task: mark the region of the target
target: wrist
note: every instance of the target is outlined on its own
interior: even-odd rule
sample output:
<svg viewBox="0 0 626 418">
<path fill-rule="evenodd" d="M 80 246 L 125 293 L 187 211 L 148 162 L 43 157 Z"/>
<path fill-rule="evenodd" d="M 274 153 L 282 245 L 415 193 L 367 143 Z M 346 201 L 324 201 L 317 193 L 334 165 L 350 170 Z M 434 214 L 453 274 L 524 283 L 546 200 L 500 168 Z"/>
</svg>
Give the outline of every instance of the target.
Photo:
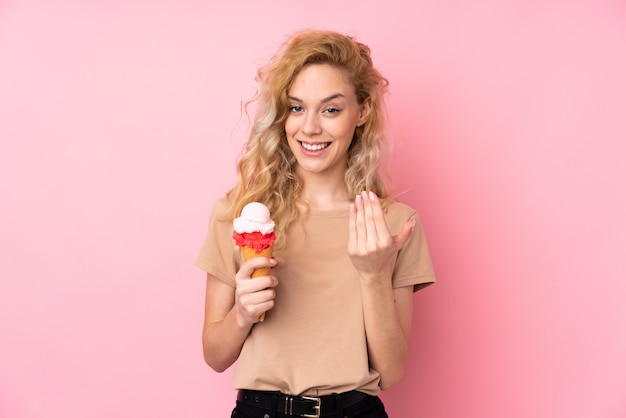
<svg viewBox="0 0 626 418">
<path fill-rule="evenodd" d="M 234 325 L 237 332 L 243 334 L 247 335 L 254 324 L 254 322 L 252 322 L 248 319 L 248 315 L 245 314 L 245 312 L 241 312 L 240 310 L 235 308 L 234 317 Z"/>
</svg>

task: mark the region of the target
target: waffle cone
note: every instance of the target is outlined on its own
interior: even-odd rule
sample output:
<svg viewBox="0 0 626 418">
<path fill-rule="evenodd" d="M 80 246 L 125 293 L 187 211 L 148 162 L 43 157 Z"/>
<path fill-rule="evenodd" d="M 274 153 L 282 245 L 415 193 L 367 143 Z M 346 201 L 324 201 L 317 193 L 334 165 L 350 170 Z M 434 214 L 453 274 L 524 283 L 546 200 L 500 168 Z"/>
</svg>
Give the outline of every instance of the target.
<svg viewBox="0 0 626 418">
<path fill-rule="evenodd" d="M 256 257 L 271 257 L 273 250 L 273 246 L 271 246 L 258 252 L 254 248 L 243 246 L 241 248 L 244 260 Z M 270 274 L 271 267 L 262 267 L 254 270 L 251 276 L 252 278 L 262 276 L 266 276 Z"/>
<path fill-rule="evenodd" d="M 244 260 L 256 257 L 271 257 L 273 250 L 273 245 L 267 248 L 257 252 L 257 250 L 251 247 L 244 246 L 241 247 L 242 253 Z M 251 275 L 252 278 L 262 276 L 266 276 L 270 274 L 271 269 L 270 267 L 256 268 Z M 263 322 L 265 318 L 265 312 L 259 318 L 259 322 Z"/>
</svg>

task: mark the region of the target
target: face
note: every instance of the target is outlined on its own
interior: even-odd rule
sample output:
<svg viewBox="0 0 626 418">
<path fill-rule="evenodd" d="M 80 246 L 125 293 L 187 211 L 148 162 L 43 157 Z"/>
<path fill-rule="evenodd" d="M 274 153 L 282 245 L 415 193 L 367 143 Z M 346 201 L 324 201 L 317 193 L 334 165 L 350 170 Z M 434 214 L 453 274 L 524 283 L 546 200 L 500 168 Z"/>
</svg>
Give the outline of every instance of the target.
<svg viewBox="0 0 626 418">
<path fill-rule="evenodd" d="M 349 82 L 343 70 L 327 64 L 315 64 L 307 66 L 297 74 L 288 92 L 289 112 L 285 125 L 285 130 L 289 146 L 297 161 L 297 170 L 301 175 L 314 174 L 333 175 L 343 178 L 347 162 L 347 152 L 352 140 L 356 127 L 365 123 L 369 112 L 369 103 L 358 104 L 353 86 Z"/>
</svg>

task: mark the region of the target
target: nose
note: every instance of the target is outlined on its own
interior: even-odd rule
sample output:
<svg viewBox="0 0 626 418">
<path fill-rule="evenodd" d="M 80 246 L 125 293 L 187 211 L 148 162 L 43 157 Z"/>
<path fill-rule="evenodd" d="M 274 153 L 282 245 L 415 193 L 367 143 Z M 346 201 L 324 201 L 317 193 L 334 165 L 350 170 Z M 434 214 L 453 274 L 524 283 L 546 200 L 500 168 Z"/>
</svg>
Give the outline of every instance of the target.
<svg viewBox="0 0 626 418">
<path fill-rule="evenodd" d="M 322 129 L 321 128 L 320 120 L 319 119 L 320 115 L 315 112 L 307 112 L 302 128 L 302 132 L 306 135 L 310 137 L 314 136 L 321 133 Z"/>
</svg>

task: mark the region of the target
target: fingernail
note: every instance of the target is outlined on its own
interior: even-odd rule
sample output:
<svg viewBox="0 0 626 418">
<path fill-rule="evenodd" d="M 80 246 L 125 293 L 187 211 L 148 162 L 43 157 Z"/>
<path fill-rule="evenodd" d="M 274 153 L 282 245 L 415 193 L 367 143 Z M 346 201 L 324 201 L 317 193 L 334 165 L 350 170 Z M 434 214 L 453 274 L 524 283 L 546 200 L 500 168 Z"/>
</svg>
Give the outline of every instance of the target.
<svg viewBox="0 0 626 418">
<path fill-rule="evenodd" d="M 374 193 L 370 191 L 369 193 L 369 197 L 370 201 L 375 201 L 376 199 L 376 195 Z"/>
</svg>

